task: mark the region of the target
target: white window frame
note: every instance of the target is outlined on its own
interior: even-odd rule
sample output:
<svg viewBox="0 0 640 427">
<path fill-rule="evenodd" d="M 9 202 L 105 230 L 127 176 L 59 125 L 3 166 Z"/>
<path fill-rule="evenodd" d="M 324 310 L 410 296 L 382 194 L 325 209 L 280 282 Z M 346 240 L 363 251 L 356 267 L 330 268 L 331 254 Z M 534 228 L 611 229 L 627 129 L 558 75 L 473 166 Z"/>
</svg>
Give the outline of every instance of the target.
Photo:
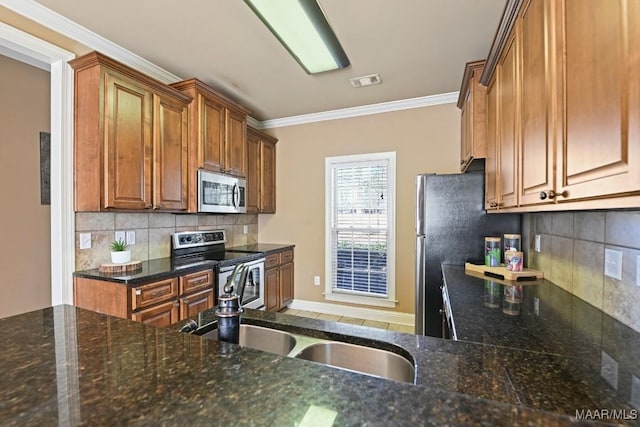
<svg viewBox="0 0 640 427">
<path fill-rule="evenodd" d="M 325 291 L 324 295 L 326 300 L 341 302 L 374 306 L 395 308 L 396 304 L 395 267 L 396 250 L 395 246 L 396 232 L 396 152 L 383 152 L 364 154 L 329 157 L 325 158 Z M 388 211 L 388 227 L 389 238 L 387 250 L 387 269 L 388 279 L 387 298 L 338 292 L 334 292 L 333 287 L 334 272 L 332 271 L 333 239 L 332 232 L 334 208 L 333 203 L 333 170 L 335 166 L 351 163 L 366 163 L 385 159 L 388 163 L 388 183 L 389 191 L 387 195 Z"/>
</svg>

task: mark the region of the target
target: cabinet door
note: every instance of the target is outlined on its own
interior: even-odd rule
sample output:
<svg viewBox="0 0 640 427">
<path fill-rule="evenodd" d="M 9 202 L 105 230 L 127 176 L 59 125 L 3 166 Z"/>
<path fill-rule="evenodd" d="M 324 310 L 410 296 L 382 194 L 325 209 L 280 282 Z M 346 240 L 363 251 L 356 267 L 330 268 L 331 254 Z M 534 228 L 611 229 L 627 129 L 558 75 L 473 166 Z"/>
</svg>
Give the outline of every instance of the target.
<svg viewBox="0 0 640 427">
<path fill-rule="evenodd" d="M 637 26 L 640 21 L 640 6 L 637 1 L 583 0 L 565 0 L 557 2 L 557 12 L 561 18 L 559 36 L 564 35 L 565 53 L 559 51 L 557 59 L 562 66 L 564 105 L 562 120 L 564 127 L 557 153 L 559 170 L 557 186 L 559 194 L 566 192 L 564 199 L 582 199 L 640 191 L 640 72 L 640 31 Z"/>
<path fill-rule="evenodd" d="M 498 137 L 497 130 L 497 86 L 494 79 L 489 83 L 487 94 L 487 154 L 485 164 L 485 209 L 496 209 L 498 206 L 497 193 L 497 187 L 499 171 L 498 168 L 498 149 L 497 141 Z"/>
<path fill-rule="evenodd" d="M 281 293 L 280 298 L 280 309 L 284 308 L 293 300 L 294 286 L 294 265 L 291 261 L 290 263 L 284 264 L 280 267 L 280 289 Z"/>
<path fill-rule="evenodd" d="M 247 182 L 246 198 L 247 202 L 247 213 L 255 213 L 259 212 L 260 206 L 261 166 L 260 152 L 261 150 L 261 143 L 259 137 L 249 132 L 247 136 L 247 172 L 246 176 Z"/>
<path fill-rule="evenodd" d="M 226 109 L 219 104 L 201 95 L 198 95 L 199 108 L 198 109 L 201 113 L 199 125 L 201 129 L 197 134 L 198 141 L 197 145 L 198 161 L 198 167 L 217 172 L 222 172 L 224 168 L 225 148 L 224 144 L 225 138 L 225 131 Z"/>
<path fill-rule="evenodd" d="M 227 110 L 226 133 L 225 156 L 225 171 L 230 174 L 242 177 L 246 177 L 246 116 L 234 111 Z"/>
<path fill-rule="evenodd" d="M 264 213 L 275 213 L 276 209 L 276 144 L 267 141 L 263 141 L 261 145 L 261 157 L 262 161 L 261 174 L 261 188 L 260 195 L 261 207 L 260 211 Z"/>
<path fill-rule="evenodd" d="M 187 171 L 188 119 L 188 107 L 181 102 L 165 97 L 154 95 L 154 193 L 153 208 L 167 210 L 187 210 L 188 196 Z"/>
<path fill-rule="evenodd" d="M 541 203 L 540 192 L 547 192 L 553 189 L 553 134 L 550 128 L 549 76 L 547 72 L 549 52 L 545 45 L 547 38 L 545 33 L 546 23 L 545 12 L 547 1 L 541 0 L 531 0 L 524 5 L 519 18 L 519 27 L 522 44 L 521 52 L 522 94 L 520 98 L 522 136 L 521 141 L 520 184 L 520 205 Z M 547 197 L 544 202 L 550 201 Z"/>
<path fill-rule="evenodd" d="M 180 297 L 180 318 L 181 320 L 192 317 L 205 310 L 213 308 L 214 304 L 214 292 L 212 288 L 189 295 Z"/>
<path fill-rule="evenodd" d="M 174 301 L 170 301 L 159 305 L 132 313 L 132 320 L 159 327 L 164 327 L 169 326 L 179 320 L 179 311 L 178 302 Z"/>
<path fill-rule="evenodd" d="M 471 97 L 470 92 L 467 92 L 461 113 L 461 170 L 463 171 L 466 169 L 467 163 L 471 161 L 472 152 L 471 151 L 472 128 L 471 123 L 472 111 Z"/>
<path fill-rule="evenodd" d="M 516 38 L 512 35 L 506 45 L 504 53 L 498 65 L 498 71 L 496 84 L 498 85 L 498 146 L 499 154 L 498 161 L 500 173 L 499 178 L 499 199 L 500 207 L 510 207 L 517 206 L 517 195 L 518 189 L 517 182 L 518 170 L 517 133 L 519 128 L 517 123 L 518 111 L 518 96 L 517 49 Z"/>
<path fill-rule="evenodd" d="M 265 270 L 265 311 L 277 311 L 279 308 L 279 291 L 280 273 L 279 268 L 275 268 L 271 269 Z"/>
<path fill-rule="evenodd" d="M 151 91 L 125 78 L 105 72 L 105 104 L 104 113 L 105 133 L 103 189 L 103 207 L 118 209 L 143 209 L 151 207 L 152 139 L 152 116 L 153 100 Z"/>
</svg>

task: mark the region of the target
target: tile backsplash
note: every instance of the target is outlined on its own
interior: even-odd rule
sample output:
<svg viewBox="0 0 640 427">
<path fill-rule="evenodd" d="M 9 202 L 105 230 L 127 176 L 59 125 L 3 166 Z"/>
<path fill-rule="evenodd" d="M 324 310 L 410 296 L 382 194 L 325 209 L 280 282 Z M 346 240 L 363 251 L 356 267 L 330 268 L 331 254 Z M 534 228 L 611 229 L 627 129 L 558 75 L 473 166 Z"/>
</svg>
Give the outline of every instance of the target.
<svg viewBox="0 0 640 427">
<path fill-rule="evenodd" d="M 116 213 L 112 212 L 100 213 L 77 212 L 75 216 L 75 251 L 76 259 L 75 264 L 76 270 L 84 270 L 98 267 L 102 264 L 110 262 L 110 246 L 115 237 L 115 231 L 134 231 L 136 243 L 129 247 L 132 252 L 132 259 L 142 261 L 170 256 L 170 235 L 176 231 L 214 229 L 225 229 L 228 247 L 256 243 L 258 234 L 258 221 L 257 214 L 244 214 L 222 215 L 198 214 L 142 213 Z M 80 233 L 91 233 L 91 249 L 79 249 L 79 239 Z M 247 226 L 247 234 L 244 233 L 244 226 Z"/>
<path fill-rule="evenodd" d="M 544 271 L 545 277 L 552 282 L 635 330 L 640 332 L 640 280 L 637 276 L 640 270 L 640 211 L 628 210 L 565 212 L 551 213 L 532 213 L 523 215 L 523 240 L 527 253 L 527 266 Z M 605 249 L 612 249 L 622 253 L 622 276 L 621 280 L 605 276 Z M 541 239 L 541 252 L 535 252 L 534 246 L 536 233 Z"/>
</svg>

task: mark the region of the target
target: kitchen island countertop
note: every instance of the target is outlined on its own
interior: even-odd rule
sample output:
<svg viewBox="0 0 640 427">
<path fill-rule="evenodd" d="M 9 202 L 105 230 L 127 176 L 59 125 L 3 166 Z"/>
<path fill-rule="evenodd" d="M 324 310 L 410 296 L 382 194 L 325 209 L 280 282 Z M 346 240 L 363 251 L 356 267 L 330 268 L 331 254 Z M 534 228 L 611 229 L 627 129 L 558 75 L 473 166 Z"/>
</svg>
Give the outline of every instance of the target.
<svg viewBox="0 0 640 427">
<path fill-rule="evenodd" d="M 570 370 L 571 361 L 559 356 L 423 337 L 354 325 L 346 325 L 284 314 L 247 310 L 244 315 L 244 322 L 362 343 L 375 341 L 402 348 L 415 358 L 417 368 L 416 385 L 381 379 L 176 332 L 175 327 L 162 329 L 69 306 L 57 306 L 0 320 L 4 346 L 0 374 L 3 382 L 0 415 L 0 424 L 119 425 L 293 425 L 300 422 L 308 412 L 321 411 L 325 420 L 335 416 L 334 425 L 440 425 L 444 424 L 487 425 L 568 424 L 573 422 L 571 408 L 617 407 L 617 403 L 599 395 L 597 378 L 582 375 L 580 369 Z M 493 391 L 505 387 L 504 371 L 521 366 L 521 379 L 539 377 L 537 395 L 558 387 L 571 396 L 556 403 L 544 399 L 515 402 L 505 393 Z M 206 312 L 197 318 L 205 324 L 213 312 Z M 591 394 L 583 392 L 585 387 L 593 387 Z"/>
</svg>

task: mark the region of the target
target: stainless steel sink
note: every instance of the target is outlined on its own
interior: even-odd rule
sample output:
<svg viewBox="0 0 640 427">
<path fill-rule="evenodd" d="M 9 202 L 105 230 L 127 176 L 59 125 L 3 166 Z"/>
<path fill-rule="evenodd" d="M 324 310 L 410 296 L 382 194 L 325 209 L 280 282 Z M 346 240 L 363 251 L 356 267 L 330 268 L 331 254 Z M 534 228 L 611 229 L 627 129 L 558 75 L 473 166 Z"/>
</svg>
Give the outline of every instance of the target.
<svg viewBox="0 0 640 427">
<path fill-rule="evenodd" d="M 271 353 L 319 363 L 338 368 L 378 377 L 410 383 L 414 384 L 415 371 L 413 363 L 401 355 L 385 350 L 364 346 L 300 335 L 274 329 L 246 324 L 240 324 L 240 330 L 239 345 L 245 347 Z M 217 340 L 218 336 L 217 329 L 202 335 L 205 338 Z"/>
<path fill-rule="evenodd" d="M 240 328 L 239 345 L 246 347 L 271 353 L 286 356 L 293 350 L 296 345 L 296 339 L 293 335 L 283 331 L 245 324 L 241 324 Z M 218 331 L 214 330 L 206 334 L 201 337 L 218 340 Z"/>
<path fill-rule="evenodd" d="M 294 356 L 298 358 L 375 376 L 414 384 L 415 373 L 413 364 L 403 357 L 397 354 L 384 350 L 340 342 L 329 341 L 312 344 L 307 346 Z"/>
</svg>

